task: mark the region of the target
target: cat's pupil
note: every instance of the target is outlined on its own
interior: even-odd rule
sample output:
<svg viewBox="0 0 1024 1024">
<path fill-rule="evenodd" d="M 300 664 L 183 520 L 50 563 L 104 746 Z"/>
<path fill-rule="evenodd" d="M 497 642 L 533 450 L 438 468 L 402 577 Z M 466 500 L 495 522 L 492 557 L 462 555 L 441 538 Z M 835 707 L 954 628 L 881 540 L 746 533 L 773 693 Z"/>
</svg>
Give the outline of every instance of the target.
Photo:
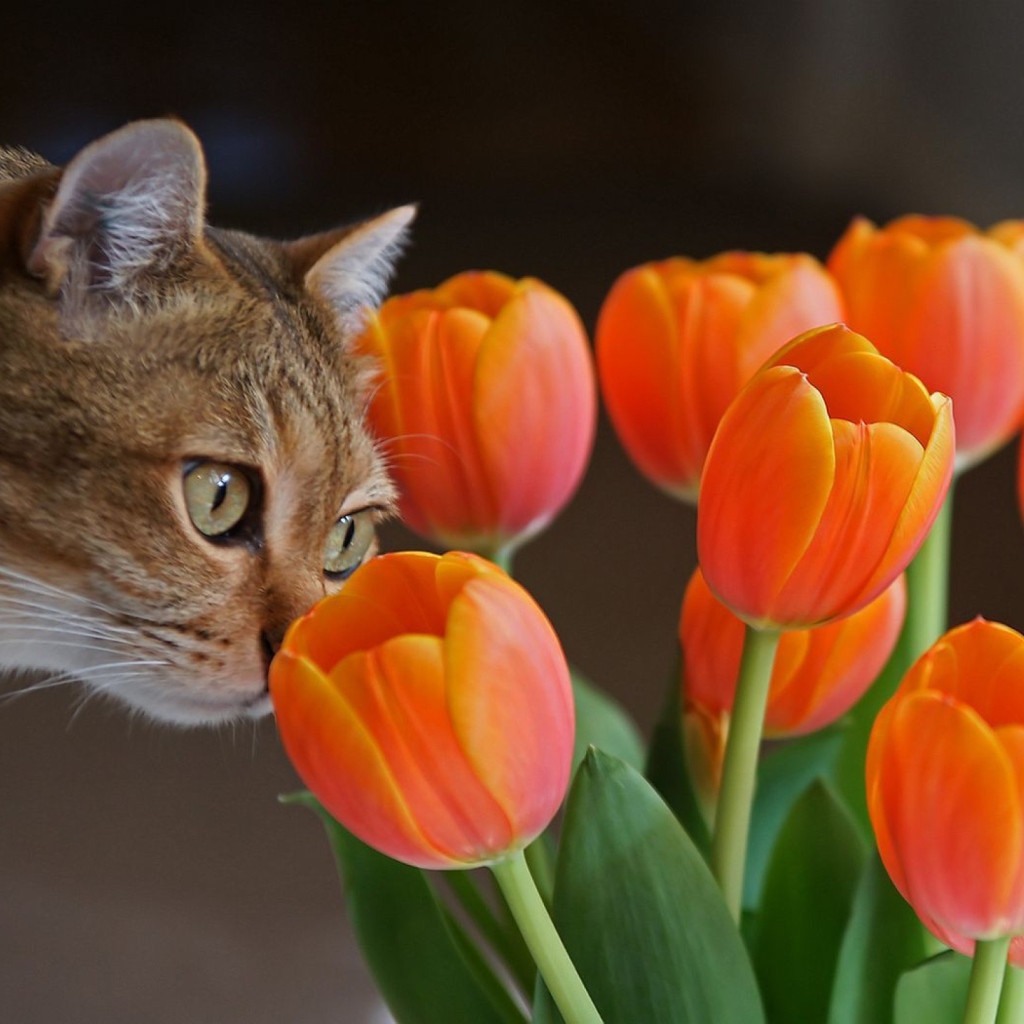
<svg viewBox="0 0 1024 1024">
<path fill-rule="evenodd" d="M 211 512 L 216 512 L 223 503 L 227 495 L 228 489 L 227 481 L 222 477 L 218 484 L 211 508 Z"/>
<path fill-rule="evenodd" d="M 324 570 L 327 575 L 337 579 L 346 579 L 364 561 L 375 541 L 375 531 L 374 514 L 371 509 L 365 509 L 341 517 L 334 524 L 328 536 L 324 552 Z"/>
</svg>

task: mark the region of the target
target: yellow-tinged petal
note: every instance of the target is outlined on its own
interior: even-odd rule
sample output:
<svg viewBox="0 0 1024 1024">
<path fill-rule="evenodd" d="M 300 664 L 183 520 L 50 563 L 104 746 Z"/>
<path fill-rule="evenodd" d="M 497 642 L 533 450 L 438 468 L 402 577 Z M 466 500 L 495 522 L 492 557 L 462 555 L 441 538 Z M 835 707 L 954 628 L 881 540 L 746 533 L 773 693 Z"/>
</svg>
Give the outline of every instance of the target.
<svg viewBox="0 0 1024 1024">
<path fill-rule="evenodd" d="M 972 709 L 934 692 L 914 692 L 896 701 L 880 758 L 876 798 L 885 818 L 895 854 L 901 863 L 908 901 L 946 928 L 977 938 L 990 938 L 1007 933 L 1010 901 L 1017 879 L 1024 843 L 1020 800 L 1013 766 L 993 732 Z"/>
<path fill-rule="evenodd" d="M 528 535 L 547 523 L 565 504 L 578 487 L 591 452 L 596 422 L 596 386 L 585 332 L 574 310 L 562 297 L 538 282 L 524 281 L 500 311 L 482 343 L 474 377 L 472 401 L 465 406 L 471 413 L 486 476 L 492 494 L 502 495 L 493 516 L 498 532 L 509 536 Z"/>
<path fill-rule="evenodd" d="M 436 637 L 405 635 L 391 639 L 366 654 L 357 654 L 335 666 L 330 678 L 369 732 L 420 830 L 431 846 L 452 862 L 477 863 L 509 848 L 515 835 L 508 817 L 470 764 L 453 728 L 443 639 Z"/>
<path fill-rule="evenodd" d="M 767 612 L 772 621 L 807 626 L 858 609 L 878 595 L 894 578 L 881 580 L 872 592 L 865 588 L 889 550 L 890 540 L 910 494 L 923 456 L 921 446 L 910 433 L 889 423 L 853 424 L 843 420 L 832 420 L 835 453 L 834 485 L 810 543 Z"/>
<path fill-rule="evenodd" d="M 374 740 L 337 689 L 312 664 L 285 651 L 276 656 L 270 669 L 270 689 L 275 705 L 278 727 L 286 752 L 305 784 L 312 790 L 326 809 L 365 842 L 417 866 L 436 867 L 446 859 L 423 837 Z"/>
<path fill-rule="evenodd" d="M 737 614 L 756 625 L 768 620 L 781 588 L 809 547 L 830 496 L 836 467 L 831 425 L 822 397 L 795 368 L 782 365 L 761 371 L 730 406 L 715 436 L 705 468 L 698 513 L 698 558 L 711 590 Z"/>
<path fill-rule="evenodd" d="M 495 576 L 469 581 L 451 605 L 445 649 L 445 668 L 448 681 L 448 702 L 453 728 L 475 772 L 509 816 L 513 833 L 528 842 L 545 828 L 555 813 L 568 783 L 574 735 L 574 710 L 568 671 L 558 640 L 546 619 L 516 582 Z"/>
</svg>

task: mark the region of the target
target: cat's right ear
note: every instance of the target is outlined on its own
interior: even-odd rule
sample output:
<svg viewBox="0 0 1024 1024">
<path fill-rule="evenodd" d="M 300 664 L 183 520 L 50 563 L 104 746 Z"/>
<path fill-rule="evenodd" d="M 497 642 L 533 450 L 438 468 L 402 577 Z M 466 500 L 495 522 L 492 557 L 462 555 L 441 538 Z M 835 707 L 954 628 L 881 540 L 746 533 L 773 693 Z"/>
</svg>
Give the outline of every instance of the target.
<svg viewBox="0 0 1024 1024">
<path fill-rule="evenodd" d="M 79 153 L 66 167 L 52 202 L 43 214 L 39 236 L 27 260 L 27 270 L 46 281 L 49 288 L 72 300 L 98 294 L 132 302 L 143 279 L 172 265 L 199 242 L 202 234 L 206 173 L 199 141 L 182 123 L 169 119 L 134 122 L 94 142 Z"/>
</svg>

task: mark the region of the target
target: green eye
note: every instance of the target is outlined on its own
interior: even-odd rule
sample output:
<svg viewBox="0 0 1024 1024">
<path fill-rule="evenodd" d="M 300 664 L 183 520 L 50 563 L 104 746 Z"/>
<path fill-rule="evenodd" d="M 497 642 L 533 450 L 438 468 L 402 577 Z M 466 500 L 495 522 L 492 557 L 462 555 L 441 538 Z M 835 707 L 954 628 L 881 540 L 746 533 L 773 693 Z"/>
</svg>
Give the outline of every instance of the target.
<svg viewBox="0 0 1024 1024">
<path fill-rule="evenodd" d="M 251 486 L 245 474 L 238 468 L 225 464 L 207 461 L 198 463 L 187 470 L 183 479 L 183 489 L 186 508 L 191 521 L 204 536 L 212 538 L 222 537 L 239 524 L 249 507 L 251 496 Z"/>
<path fill-rule="evenodd" d="M 375 526 L 372 511 L 367 509 L 342 516 L 333 526 L 327 540 L 324 553 L 324 569 L 327 574 L 344 580 L 363 562 L 375 539 Z"/>
</svg>

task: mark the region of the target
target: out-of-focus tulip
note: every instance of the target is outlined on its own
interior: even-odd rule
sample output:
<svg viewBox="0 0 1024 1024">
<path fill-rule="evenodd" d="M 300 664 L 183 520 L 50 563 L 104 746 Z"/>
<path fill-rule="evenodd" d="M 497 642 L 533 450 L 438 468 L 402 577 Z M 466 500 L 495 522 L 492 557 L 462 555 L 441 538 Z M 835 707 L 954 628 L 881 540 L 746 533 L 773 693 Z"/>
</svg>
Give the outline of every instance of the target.
<svg viewBox="0 0 1024 1024">
<path fill-rule="evenodd" d="M 965 221 L 949 217 L 905 216 L 880 229 L 864 218 L 855 219 L 830 256 L 827 263 L 843 291 L 848 326 L 870 338 L 882 354 L 921 379 L 927 388 L 952 397 L 956 418 L 957 465 L 962 468 L 979 461 L 1010 438 L 1019 426 L 1024 394 L 1024 263 L 1016 250 L 1020 238 L 1010 222 L 983 233 Z"/>
<path fill-rule="evenodd" d="M 270 671 L 270 690 L 284 747 L 304 782 L 336 819 L 368 844 L 398 860 L 428 868 L 459 868 L 491 862 L 526 845 L 544 829 L 558 809 L 568 783 L 574 736 L 574 709 L 568 669 L 557 638 L 543 613 L 526 592 L 499 569 L 470 554 L 405 552 L 377 557 L 358 570 L 339 593 L 325 598 L 291 627 Z"/>
<path fill-rule="evenodd" d="M 437 288 L 389 299 L 370 321 L 357 350 L 376 359 L 382 375 L 368 411 L 372 429 L 382 441 L 400 492 L 400 511 L 408 526 L 444 547 L 462 547 L 489 554 L 523 541 L 543 529 L 572 496 L 582 477 L 592 448 L 596 418 L 596 383 L 586 334 L 572 306 L 558 293 L 535 279 L 516 281 L 497 273 L 469 272 L 455 276 Z"/>
<path fill-rule="evenodd" d="M 634 463 L 652 482 L 677 497 L 696 501 L 704 459 L 722 414 L 745 383 L 769 356 L 804 330 L 843 319 L 837 287 L 823 267 L 809 255 L 730 252 L 702 261 L 679 258 L 644 265 L 625 272 L 615 283 L 601 310 L 595 335 L 601 392 L 618 436 Z"/>
<path fill-rule="evenodd" d="M 838 324 L 807 332 L 782 349 L 750 381 L 724 415 L 705 464 L 698 509 L 698 557 L 709 588 L 740 618 L 759 629 L 801 629 L 852 613 L 872 601 L 902 572 L 922 543 L 945 498 L 953 471 L 954 433 L 950 399 L 928 394 L 920 382 L 881 356 L 867 340 Z"/>
<path fill-rule="evenodd" d="M 882 859 L 895 885 L 930 930 L 944 942 L 970 955 L 975 941 L 1024 934 L 1024 638 L 1011 628 L 979 619 L 948 632 L 912 666 L 892 699 L 882 708 L 873 727 L 867 755 L 866 780 L 869 810 Z M 1015 939 L 1010 958 L 1019 965 L 1024 961 L 1024 947 Z"/>
<path fill-rule="evenodd" d="M 848 711 L 875 680 L 895 647 L 905 617 L 906 589 L 902 574 L 877 598 L 855 614 L 814 629 L 782 633 L 774 661 L 762 735 L 767 738 L 787 738 L 827 727 Z M 683 654 L 684 735 L 689 771 L 707 818 L 716 801 L 744 640 L 744 624 L 711 593 L 698 567 L 687 586 L 679 622 L 679 638 Z"/>
</svg>

